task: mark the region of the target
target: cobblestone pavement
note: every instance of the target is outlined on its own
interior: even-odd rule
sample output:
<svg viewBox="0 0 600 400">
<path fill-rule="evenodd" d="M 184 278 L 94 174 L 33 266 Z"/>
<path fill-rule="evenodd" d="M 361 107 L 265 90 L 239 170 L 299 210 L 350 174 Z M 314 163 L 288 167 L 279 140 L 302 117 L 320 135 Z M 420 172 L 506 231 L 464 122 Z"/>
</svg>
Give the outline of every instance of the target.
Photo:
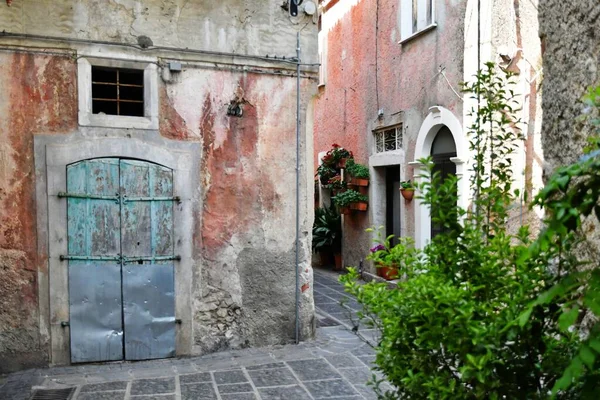
<svg viewBox="0 0 600 400">
<path fill-rule="evenodd" d="M 319 399 L 376 399 L 372 389 L 365 384 L 374 373 L 369 368 L 374 358 L 374 352 L 368 343 L 350 330 L 355 325 L 358 306 L 355 300 L 345 295 L 336 275 L 325 271 L 315 270 L 315 302 L 317 307 L 318 331 L 316 340 L 295 345 L 278 346 L 222 352 L 199 357 L 138 362 L 125 362 L 58 367 L 24 371 L 10 375 L 0 382 L 0 399 L 28 400 L 35 390 L 74 388 L 73 400 L 162 400 L 175 399 L 212 400 L 281 399 L 290 400 Z M 363 332 L 366 338 L 375 337 L 367 330 Z"/>
</svg>

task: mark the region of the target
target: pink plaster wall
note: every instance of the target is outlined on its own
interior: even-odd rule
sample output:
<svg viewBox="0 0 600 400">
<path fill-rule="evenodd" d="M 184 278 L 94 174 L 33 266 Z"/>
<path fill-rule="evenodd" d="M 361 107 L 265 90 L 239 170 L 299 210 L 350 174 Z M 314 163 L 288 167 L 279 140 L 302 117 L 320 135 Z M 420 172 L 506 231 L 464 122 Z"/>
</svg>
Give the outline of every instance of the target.
<svg viewBox="0 0 600 400">
<path fill-rule="evenodd" d="M 383 109 L 385 114 L 384 121 L 392 119 L 394 114 L 403 111 L 406 118 L 405 159 L 405 171 L 407 179 L 412 177 L 412 168 L 406 165 L 409 161 L 413 161 L 415 144 L 420 125 L 427 115 L 429 107 L 439 105 L 451 110 L 462 122 L 462 103 L 439 72 L 441 66 L 454 89 L 459 91 L 459 84 L 463 79 L 464 25 L 465 1 L 436 0 L 436 28 L 400 46 L 399 11 L 400 0 L 361 0 L 328 32 L 327 75 L 326 85 L 320 88 L 315 104 L 314 164 L 318 166 L 318 153 L 327 150 L 333 142 L 353 150 L 358 163 L 368 164 L 369 157 L 373 152 L 369 145 L 369 134 L 382 123 L 377 117 L 378 110 Z M 344 256 L 346 265 L 356 265 L 367 253 L 371 240 L 363 230 L 371 225 L 369 215 L 362 213 L 345 219 L 344 233 L 345 247 Z M 406 218 L 402 227 L 406 235 L 414 234 L 414 212 L 412 203 L 404 203 Z"/>
</svg>

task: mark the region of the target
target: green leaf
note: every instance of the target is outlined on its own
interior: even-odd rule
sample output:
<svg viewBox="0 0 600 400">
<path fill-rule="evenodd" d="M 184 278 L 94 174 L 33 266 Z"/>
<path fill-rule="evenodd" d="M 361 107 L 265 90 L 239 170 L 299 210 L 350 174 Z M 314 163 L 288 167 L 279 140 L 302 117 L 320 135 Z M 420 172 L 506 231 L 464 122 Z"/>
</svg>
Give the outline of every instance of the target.
<svg viewBox="0 0 600 400">
<path fill-rule="evenodd" d="M 574 324 L 577 319 L 579 312 L 579 306 L 575 306 L 567 311 L 563 312 L 560 316 L 558 320 L 559 327 L 562 331 L 567 332 L 570 327 Z"/>
<path fill-rule="evenodd" d="M 521 314 L 518 319 L 519 325 L 520 327 L 524 327 L 527 323 L 530 317 L 533 310 L 532 306 L 522 313 Z"/>
<path fill-rule="evenodd" d="M 594 363 L 596 358 L 596 354 L 593 352 L 591 348 L 585 345 L 584 345 L 580 348 L 579 355 L 579 356 L 584 364 L 591 370 L 594 370 Z"/>
</svg>

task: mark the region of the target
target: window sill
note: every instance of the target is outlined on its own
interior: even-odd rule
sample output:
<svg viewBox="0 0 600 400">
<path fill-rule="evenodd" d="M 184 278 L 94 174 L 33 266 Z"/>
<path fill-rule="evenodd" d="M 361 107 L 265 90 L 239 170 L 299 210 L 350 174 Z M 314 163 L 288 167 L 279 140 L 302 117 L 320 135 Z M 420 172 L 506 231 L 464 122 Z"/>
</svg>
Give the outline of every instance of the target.
<svg viewBox="0 0 600 400">
<path fill-rule="evenodd" d="M 134 129 L 153 130 L 159 130 L 159 122 L 157 117 L 144 117 L 122 116 L 113 115 L 95 114 L 80 112 L 79 117 L 79 124 L 82 126 L 116 128 Z"/>
<path fill-rule="evenodd" d="M 434 23 L 430 25 L 419 31 L 414 33 L 406 38 L 402 39 L 397 43 L 402 45 L 426 33 L 436 28 L 438 24 Z"/>
</svg>

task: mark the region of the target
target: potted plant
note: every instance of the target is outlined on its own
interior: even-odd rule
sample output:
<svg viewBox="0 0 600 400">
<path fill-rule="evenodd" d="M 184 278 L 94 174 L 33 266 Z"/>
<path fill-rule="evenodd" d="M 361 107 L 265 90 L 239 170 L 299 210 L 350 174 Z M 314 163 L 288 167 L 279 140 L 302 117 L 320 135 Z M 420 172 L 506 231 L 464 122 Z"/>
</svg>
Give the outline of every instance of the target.
<svg viewBox="0 0 600 400">
<path fill-rule="evenodd" d="M 350 183 L 352 185 L 362 187 L 367 187 L 369 184 L 370 175 L 369 168 L 364 165 L 356 163 L 353 159 L 349 159 L 346 164 L 346 172 L 352 177 Z"/>
<path fill-rule="evenodd" d="M 409 237 L 398 237 L 396 245 L 391 245 L 394 235 L 390 235 L 384 238 L 383 233 L 383 226 L 377 230 L 376 238 L 373 239 L 375 246 L 370 249 L 370 252 L 366 259 L 373 261 L 379 276 L 387 280 L 397 279 L 406 276 L 408 270 L 407 265 L 413 266 L 418 265 L 423 262 L 422 255 L 414 246 L 414 240 Z M 376 230 L 370 227 L 366 232 L 373 232 Z"/>
<path fill-rule="evenodd" d="M 330 166 L 330 165 L 323 163 L 317 168 L 316 175 L 314 176 L 318 176 L 321 183 L 321 185 L 327 185 L 330 179 L 335 176 L 338 175 L 338 171 Z"/>
<path fill-rule="evenodd" d="M 329 179 L 328 183 L 325 187 L 331 190 L 334 196 L 338 193 L 347 189 L 347 184 L 344 180 L 343 182 L 341 175 L 337 175 Z"/>
<path fill-rule="evenodd" d="M 377 269 L 377 275 L 387 280 L 391 280 L 398 277 L 398 268 L 391 256 L 391 241 L 394 235 L 383 238 L 383 227 L 380 227 L 377 231 L 376 238 L 372 239 L 375 246 L 370 249 L 370 252 L 365 259 L 372 261 Z M 373 232 L 376 230 L 370 227 L 366 232 Z"/>
<path fill-rule="evenodd" d="M 326 155 L 324 156 L 323 160 L 327 159 L 329 163 L 330 162 L 335 164 L 337 168 L 345 168 L 348 159 L 352 159 L 354 154 L 350 151 L 342 147 L 335 143 L 332 145 L 332 149 L 328 151 Z"/>
<path fill-rule="evenodd" d="M 331 199 L 340 209 L 340 213 L 345 214 L 350 214 L 350 210 L 353 209 L 364 211 L 367 209 L 368 201 L 368 197 L 352 189 L 343 192 L 338 194 Z"/>
<path fill-rule="evenodd" d="M 326 266 L 330 264 L 331 256 L 335 256 L 336 266 L 341 259 L 342 229 L 341 222 L 341 218 L 335 207 L 333 206 L 327 208 L 319 208 L 315 209 L 315 218 L 312 231 L 313 235 L 312 242 L 312 246 L 313 250 L 319 253 L 321 257 L 321 265 Z"/>
<path fill-rule="evenodd" d="M 400 182 L 400 191 L 405 200 L 410 201 L 413 199 L 415 188 L 411 180 L 407 180 L 409 181 L 404 181 Z"/>
</svg>

